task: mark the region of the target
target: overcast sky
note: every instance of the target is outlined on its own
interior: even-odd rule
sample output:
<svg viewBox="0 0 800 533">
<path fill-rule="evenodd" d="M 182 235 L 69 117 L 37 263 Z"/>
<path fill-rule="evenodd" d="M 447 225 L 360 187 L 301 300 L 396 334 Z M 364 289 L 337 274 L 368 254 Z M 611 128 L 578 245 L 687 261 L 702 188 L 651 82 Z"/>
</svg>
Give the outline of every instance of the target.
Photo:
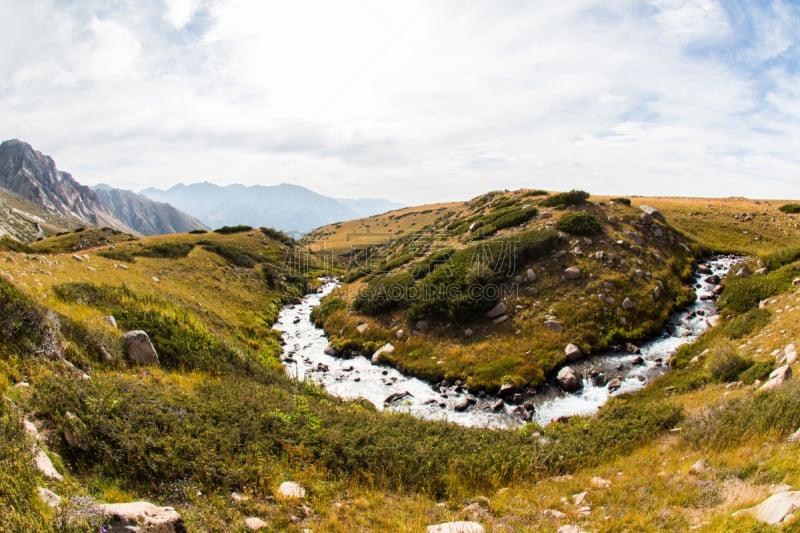
<svg viewBox="0 0 800 533">
<path fill-rule="evenodd" d="M 634 195 L 744 196 L 800 199 L 800 2 L 681 0 L 626 1 L 464 0 L 283 0 L 0 0 L 0 139 L 17 138 L 29 142 L 84 184 L 106 183 L 131 190 L 197 182 L 260 184 L 296 183 L 331 196 L 382 197 L 409 204 L 464 199 L 499 188 L 583 189 L 597 194 Z"/>
</svg>

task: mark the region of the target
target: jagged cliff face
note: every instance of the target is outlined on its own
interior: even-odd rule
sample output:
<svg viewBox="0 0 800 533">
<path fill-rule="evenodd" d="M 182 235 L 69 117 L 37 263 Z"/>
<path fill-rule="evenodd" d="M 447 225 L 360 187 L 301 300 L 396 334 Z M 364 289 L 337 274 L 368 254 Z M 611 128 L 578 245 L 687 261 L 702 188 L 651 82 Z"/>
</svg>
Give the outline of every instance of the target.
<svg viewBox="0 0 800 533">
<path fill-rule="evenodd" d="M 48 213 L 65 217 L 74 217 L 91 226 L 105 226 L 131 233 L 137 233 L 112 215 L 103 205 L 93 190 L 80 184 L 69 173 L 58 171 L 53 159 L 35 150 L 28 144 L 18 140 L 9 140 L 0 144 L 0 186 L 43 208 Z"/>
<path fill-rule="evenodd" d="M 143 235 L 155 235 L 188 232 L 195 229 L 208 229 L 202 222 L 167 203 L 153 201 L 130 191 L 103 186 L 98 186 L 94 190 L 102 204 L 112 213 L 126 224 Z"/>
</svg>

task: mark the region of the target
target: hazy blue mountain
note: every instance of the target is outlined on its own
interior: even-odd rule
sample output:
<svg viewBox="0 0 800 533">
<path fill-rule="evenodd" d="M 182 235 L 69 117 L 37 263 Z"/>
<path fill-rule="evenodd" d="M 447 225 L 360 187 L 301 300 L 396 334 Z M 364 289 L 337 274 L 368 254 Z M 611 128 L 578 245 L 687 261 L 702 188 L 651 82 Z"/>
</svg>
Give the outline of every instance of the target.
<svg viewBox="0 0 800 533">
<path fill-rule="evenodd" d="M 283 184 L 271 186 L 247 186 L 238 184 L 221 186 L 206 182 L 187 185 L 179 184 L 165 190 L 149 188 L 139 192 L 150 199 L 168 203 L 191 214 L 212 228 L 228 225 L 244 224 L 256 227 L 266 226 L 285 231 L 304 233 L 326 224 L 359 218 L 393 209 L 399 205 L 383 200 L 364 199 L 360 200 L 341 200 L 322 195 L 304 187 L 290 184 Z"/>
<path fill-rule="evenodd" d="M 383 213 L 405 207 L 405 205 L 383 199 L 375 198 L 360 198 L 356 199 L 336 198 L 337 201 L 359 214 L 359 218 L 365 218 L 374 215 Z"/>
</svg>

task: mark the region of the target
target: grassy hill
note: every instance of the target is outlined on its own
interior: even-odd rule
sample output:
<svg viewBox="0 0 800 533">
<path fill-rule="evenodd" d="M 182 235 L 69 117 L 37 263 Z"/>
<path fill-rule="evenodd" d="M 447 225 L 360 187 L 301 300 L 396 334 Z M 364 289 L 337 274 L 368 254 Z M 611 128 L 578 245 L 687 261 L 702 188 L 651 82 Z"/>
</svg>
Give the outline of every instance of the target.
<svg viewBox="0 0 800 533">
<path fill-rule="evenodd" d="M 800 275 L 794 215 L 777 209 L 784 203 L 631 198 L 631 203 L 599 197 L 560 208 L 534 190 L 491 194 L 463 204 L 409 209 L 354 223 L 353 232 L 393 230 L 397 238 L 354 248 L 336 227 L 321 228 L 309 238 L 318 250 L 324 237 L 341 260 L 333 269 L 352 275 L 345 291 L 330 298 L 318 316 L 338 341 L 365 351 L 390 337 L 398 346 L 396 364 L 424 375 L 434 354 L 441 361 L 431 375 L 466 376 L 472 386 L 490 388 L 509 378 L 532 385 L 558 363 L 564 341 L 576 339 L 586 351 L 649 332 L 686 295 L 681 283 L 695 255 L 716 251 L 749 253 L 752 273 L 764 265 L 762 273 L 726 281 L 721 324 L 676 355 L 671 373 L 637 394 L 617 397 L 592 418 L 578 417 L 543 428 L 532 425 L 513 431 L 470 429 L 378 411 L 366 403 L 338 401 L 317 388 L 287 379 L 279 362 L 280 339 L 271 327 L 282 304 L 301 295 L 329 265 L 275 231 L 245 228 L 110 242 L 94 241 L 96 247 L 73 251 L 75 233 L 37 243 L 37 250 L 0 251 L 0 327 L 0 388 L 5 399 L 0 405 L 0 531 L 98 531 L 95 503 L 140 500 L 176 507 L 190 531 L 245 531 L 244 518 L 256 516 L 268 523 L 267 531 L 423 531 L 427 525 L 458 519 L 477 520 L 489 531 L 554 531 L 568 523 L 589 531 L 780 531 L 733 512 L 758 503 L 782 485 L 800 488 L 798 445 L 786 439 L 800 426 L 800 387 L 793 379 L 775 390 L 759 391 L 755 385 L 777 366 L 776 356 L 798 340 L 800 299 L 791 282 Z M 358 289 L 409 277 L 431 285 L 465 281 L 477 251 L 498 251 L 493 257 L 514 258 L 514 270 L 474 272 L 470 283 L 518 286 L 505 321 L 496 325 L 484 315 L 492 300 L 471 308 L 466 301 L 408 301 L 388 310 L 365 307 L 370 313 L 356 313 Z M 161 359 L 156 367 L 127 362 L 120 339 L 127 329 L 147 330 Z M 65 479 L 51 481 L 34 469 L 23 418 L 37 426 L 45 449 Z M 302 501 L 279 496 L 278 486 L 289 479 L 308 489 Z M 64 499 L 56 511 L 37 498 L 37 487 L 50 488 Z M 657 206 L 667 221 L 643 222 L 641 204 Z M 547 314 L 562 323 L 562 332 L 542 331 Z M 636 313 L 619 314 L 623 296 L 634 300 Z M 606 280 L 616 304 L 598 304 Z M 513 278 L 533 267 L 537 280 L 518 283 Z M 578 280 L 561 279 L 569 266 L 583 271 Z M 413 227 L 436 238 L 402 237 Z M 66 427 L 79 436 L 77 448 L 65 440 Z M 651 297 L 657 281 L 662 281 L 661 298 Z M 429 329 L 408 337 L 424 319 Z M 360 321 L 371 324 L 363 335 L 354 328 Z M 465 263 L 445 267 L 444 257 Z M 509 256 L 507 241 L 520 246 Z M 114 315 L 118 329 L 102 318 Z M 796 519 L 782 530 L 800 528 Z"/>
</svg>

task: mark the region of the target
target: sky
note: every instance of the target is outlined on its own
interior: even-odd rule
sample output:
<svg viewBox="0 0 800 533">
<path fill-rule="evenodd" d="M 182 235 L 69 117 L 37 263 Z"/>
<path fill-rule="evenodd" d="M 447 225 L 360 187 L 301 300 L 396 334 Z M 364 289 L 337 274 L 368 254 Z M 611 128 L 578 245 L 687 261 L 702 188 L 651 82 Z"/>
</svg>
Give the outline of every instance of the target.
<svg viewBox="0 0 800 533">
<path fill-rule="evenodd" d="M 529 188 L 556 190 L 582 189 L 597 194 L 779 198 L 800 199 L 800 1 L 626 0 L 335 0 L 0 0 L 0 140 L 18 138 L 31 144 L 84 184 L 104 183 L 132 190 L 198 182 L 260 184 L 294 183 L 334 197 L 381 197 L 409 205 L 467 199 L 491 190 Z"/>
</svg>

